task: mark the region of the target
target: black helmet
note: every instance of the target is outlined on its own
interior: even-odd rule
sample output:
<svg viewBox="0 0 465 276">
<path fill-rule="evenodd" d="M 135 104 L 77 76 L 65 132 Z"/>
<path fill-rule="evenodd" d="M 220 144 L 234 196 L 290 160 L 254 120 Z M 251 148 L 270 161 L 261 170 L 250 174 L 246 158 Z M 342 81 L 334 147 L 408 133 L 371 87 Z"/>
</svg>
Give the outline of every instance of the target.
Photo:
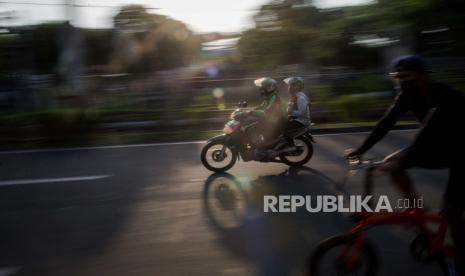
<svg viewBox="0 0 465 276">
<path fill-rule="evenodd" d="M 409 71 L 413 72 L 422 73 L 430 72 L 432 71 L 428 70 L 424 60 L 420 57 L 415 55 L 411 55 L 407 56 L 403 56 L 399 58 L 396 59 L 392 64 L 392 72 L 402 72 Z"/>
</svg>

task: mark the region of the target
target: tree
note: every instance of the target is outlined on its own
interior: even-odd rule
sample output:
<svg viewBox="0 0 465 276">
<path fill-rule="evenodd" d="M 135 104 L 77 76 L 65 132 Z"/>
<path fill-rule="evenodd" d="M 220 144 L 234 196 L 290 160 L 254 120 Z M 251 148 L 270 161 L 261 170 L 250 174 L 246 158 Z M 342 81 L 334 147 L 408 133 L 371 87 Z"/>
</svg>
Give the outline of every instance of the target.
<svg viewBox="0 0 465 276">
<path fill-rule="evenodd" d="M 118 71 L 143 72 L 155 70 L 170 69 L 187 64 L 197 57 L 200 50 L 201 39 L 190 31 L 186 25 L 181 22 L 162 15 L 152 14 L 148 13 L 146 9 L 138 5 L 124 6 L 114 18 L 115 30 L 116 34 L 115 39 L 115 46 L 112 61 L 113 68 Z"/>
<path fill-rule="evenodd" d="M 294 7 L 295 1 L 286 1 L 282 2 L 275 2 L 262 6 L 260 10 L 254 17 L 256 28 L 244 32 L 239 42 L 238 46 L 244 62 L 247 67 L 253 67 L 256 69 L 271 69 L 280 64 L 311 63 L 315 55 L 316 43 L 321 35 L 320 27 L 326 15 L 319 12 L 314 6 L 310 5 L 301 6 L 297 8 Z"/>
<path fill-rule="evenodd" d="M 366 5 L 326 10 L 320 10 L 307 1 L 304 6 L 295 0 L 274 1 L 262 6 L 255 16 L 256 27 L 245 32 L 239 43 L 239 48 L 245 65 L 253 69 L 271 68 L 277 65 L 297 62 L 301 64 L 334 65 L 342 65 L 360 69 L 367 68 L 376 68 L 383 65 L 383 52 L 385 48 L 397 43 L 408 46 L 417 53 L 425 55 L 446 55 L 463 56 L 465 21 L 465 6 L 461 0 L 379 0 L 373 3 Z"/>
</svg>

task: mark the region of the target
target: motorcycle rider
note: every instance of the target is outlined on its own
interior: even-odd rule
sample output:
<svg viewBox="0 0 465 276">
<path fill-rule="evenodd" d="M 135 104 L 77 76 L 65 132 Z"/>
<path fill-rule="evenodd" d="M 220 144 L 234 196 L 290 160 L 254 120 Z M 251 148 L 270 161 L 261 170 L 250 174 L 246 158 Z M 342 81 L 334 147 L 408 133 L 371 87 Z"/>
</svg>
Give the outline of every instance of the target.
<svg viewBox="0 0 465 276">
<path fill-rule="evenodd" d="M 278 89 L 277 82 L 273 79 L 268 77 L 264 77 L 255 80 L 254 83 L 260 90 L 260 94 L 263 100 L 260 105 L 249 112 L 249 115 L 257 117 L 260 121 L 258 131 L 262 136 L 260 145 L 265 146 L 270 142 L 274 140 L 282 131 L 285 115 L 281 99 L 278 94 Z"/>
<path fill-rule="evenodd" d="M 290 96 L 287 108 L 288 121 L 285 127 L 285 137 L 287 141 L 290 146 L 294 146 L 294 142 L 291 135 L 293 131 L 306 127 L 311 125 L 310 112 L 310 106 L 311 104 L 309 99 L 303 91 L 304 87 L 304 82 L 302 78 L 298 77 L 290 77 L 283 80 L 287 85 Z"/>
<path fill-rule="evenodd" d="M 464 216 L 465 204 L 463 197 L 465 193 L 465 175 L 463 159 L 465 155 L 465 133 L 462 127 L 465 122 L 465 95 L 445 84 L 433 82 L 430 78 L 423 60 L 416 56 L 407 56 L 396 60 L 393 67 L 394 72 L 390 74 L 395 85 L 399 92 L 393 104 L 361 146 L 355 150 L 348 150 L 345 155 L 349 158 L 362 155 L 386 135 L 392 128 L 400 117 L 408 111 L 412 111 L 415 116 L 422 126 L 412 144 L 407 148 L 394 153 L 386 157 L 380 170 L 389 174 L 394 184 L 410 199 L 416 198 L 416 194 L 406 170 L 415 167 L 431 169 L 449 168 L 449 179 L 444 198 L 444 210 L 450 224 L 451 233 L 454 241 L 456 251 L 455 264 L 456 275 L 465 275 L 465 220 Z"/>
</svg>

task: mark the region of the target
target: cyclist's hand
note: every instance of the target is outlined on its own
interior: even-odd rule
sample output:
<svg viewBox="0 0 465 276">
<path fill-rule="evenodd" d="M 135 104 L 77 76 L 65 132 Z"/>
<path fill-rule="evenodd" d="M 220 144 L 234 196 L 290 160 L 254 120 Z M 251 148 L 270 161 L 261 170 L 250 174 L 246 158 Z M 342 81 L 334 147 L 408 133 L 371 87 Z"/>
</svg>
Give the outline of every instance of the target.
<svg viewBox="0 0 465 276">
<path fill-rule="evenodd" d="M 346 149 L 344 153 L 344 157 L 347 159 L 350 159 L 359 157 L 361 155 L 357 150 L 353 149 Z"/>
</svg>

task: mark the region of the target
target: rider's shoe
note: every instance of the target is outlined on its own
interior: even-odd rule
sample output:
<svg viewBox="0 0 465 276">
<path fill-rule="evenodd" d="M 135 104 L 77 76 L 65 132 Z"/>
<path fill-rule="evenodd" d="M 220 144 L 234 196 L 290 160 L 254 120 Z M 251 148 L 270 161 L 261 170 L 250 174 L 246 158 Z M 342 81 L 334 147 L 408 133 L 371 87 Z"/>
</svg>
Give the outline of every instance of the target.
<svg viewBox="0 0 465 276">
<path fill-rule="evenodd" d="M 254 159 L 258 161 L 267 161 L 267 154 L 265 150 L 255 149 L 254 154 L 255 159 L 254 157 Z"/>
</svg>

